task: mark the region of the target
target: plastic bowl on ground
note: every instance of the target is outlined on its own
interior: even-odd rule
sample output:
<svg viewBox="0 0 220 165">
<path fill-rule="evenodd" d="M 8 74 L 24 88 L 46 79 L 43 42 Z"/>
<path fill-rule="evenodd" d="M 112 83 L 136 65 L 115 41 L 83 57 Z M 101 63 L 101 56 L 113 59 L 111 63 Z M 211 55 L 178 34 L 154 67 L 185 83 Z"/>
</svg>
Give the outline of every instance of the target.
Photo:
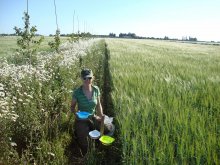
<svg viewBox="0 0 220 165">
<path fill-rule="evenodd" d="M 82 111 L 78 111 L 80 112 L 76 112 L 77 115 L 79 119 L 87 119 L 91 114 L 88 112 Z"/>
<path fill-rule="evenodd" d="M 101 135 L 99 131 L 98 130 L 94 130 L 89 132 L 89 136 L 93 139 L 98 139 L 100 136 Z"/>
<path fill-rule="evenodd" d="M 101 141 L 103 145 L 111 145 L 115 140 L 113 137 L 105 135 L 104 135 L 102 136 L 101 136 L 99 140 Z"/>
</svg>

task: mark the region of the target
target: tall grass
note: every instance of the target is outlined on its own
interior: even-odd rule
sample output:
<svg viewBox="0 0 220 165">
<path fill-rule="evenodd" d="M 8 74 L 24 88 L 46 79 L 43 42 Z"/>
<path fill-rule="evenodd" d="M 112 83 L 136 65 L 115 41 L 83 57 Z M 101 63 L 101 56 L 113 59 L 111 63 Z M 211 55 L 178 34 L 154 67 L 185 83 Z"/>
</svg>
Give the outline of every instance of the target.
<svg viewBox="0 0 220 165">
<path fill-rule="evenodd" d="M 93 69 L 96 74 L 99 71 L 101 63 L 96 63 L 100 60 L 101 62 L 104 42 L 93 40 L 71 44 L 67 43 L 60 47 L 61 52 L 58 54 L 51 52 L 42 52 L 37 55 L 37 66 L 27 65 L 18 65 L 11 58 L 10 63 L 5 58 L 1 58 L 0 69 L 0 129 L 0 163 L 9 164 L 58 164 L 68 164 L 70 153 L 67 149 L 71 142 L 73 133 L 73 127 L 74 121 L 70 113 L 71 94 L 73 89 L 80 85 L 80 75 L 79 75 L 81 68 L 85 66 Z M 95 82 L 99 83 L 99 76 Z"/>
<path fill-rule="evenodd" d="M 220 154 L 219 128 L 220 110 L 220 47 L 216 46 L 198 45 L 170 42 L 147 40 L 124 40 L 106 39 L 110 52 L 110 71 L 114 86 L 114 90 L 112 94 L 116 118 L 119 124 L 120 135 L 122 143 L 123 159 L 124 164 L 219 164 Z"/>
</svg>

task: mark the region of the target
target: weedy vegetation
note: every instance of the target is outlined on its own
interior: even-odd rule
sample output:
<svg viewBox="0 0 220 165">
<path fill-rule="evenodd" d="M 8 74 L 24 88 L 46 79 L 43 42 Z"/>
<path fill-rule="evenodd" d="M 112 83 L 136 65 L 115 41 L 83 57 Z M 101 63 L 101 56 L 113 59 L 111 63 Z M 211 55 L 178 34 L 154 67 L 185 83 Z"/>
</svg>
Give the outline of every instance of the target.
<svg viewBox="0 0 220 165">
<path fill-rule="evenodd" d="M 0 142 L 0 159 L 1 163 L 10 164 L 20 164 L 24 163 L 31 164 L 31 163 L 42 164 L 46 163 L 51 164 L 68 164 L 70 154 L 67 149 L 70 144 L 73 137 L 73 125 L 74 121 L 70 111 L 71 91 L 80 84 L 79 79 L 79 73 L 82 67 L 89 66 L 96 72 L 100 68 L 100 64 L 96 62 L 103 52 L 100 48 L 104 41 L 92 40 L 79 42 L 73 44 L 67 43 L 63 44 L 60 48 L 60 53 L 52 52 L 43 52 L 36 55 L 36 65 L 9 63 L 6 58 L 1 58 L 0 71 L 0 103 L 1 107 L 0 114 L 1 137 Z"/>
</svg>

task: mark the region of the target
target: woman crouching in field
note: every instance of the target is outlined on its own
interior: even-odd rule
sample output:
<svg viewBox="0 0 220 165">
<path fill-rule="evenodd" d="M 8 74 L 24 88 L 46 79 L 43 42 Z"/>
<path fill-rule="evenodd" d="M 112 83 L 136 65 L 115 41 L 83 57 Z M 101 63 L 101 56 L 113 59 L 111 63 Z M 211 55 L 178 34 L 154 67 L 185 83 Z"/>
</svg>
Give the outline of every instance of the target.
<svg viewBox="0 0 220 165">
<path fill-rule="evenodd" d="M 72 98 L 71 107 L 71 111 L 74 113 L 75 117 L 75 131 L 78 142 L 82 151 L 83 155 L 87 153 L 88 145 L 88 139 L 89 132 L 95 129 L 99 129 L 100 131 L 101 121 L 102 121 L 104 125 L 104 116 L 102 106 L 100 100 L 100 91 L 98 87 L 92 84 L 94 79 L 93 73 L 91 69 L 82 69 L 81 74 L 82 85 L 73 91 Z M 114 126 L 113 124 L 109 125 L 109 124 L 104 126 L 104 133 L 107 134 L 113 134 L 114 130 Z M 87 112 L 91 114 L 87 119 L 81 119 L 77 116 L 77 112 Z M 76 106 L 77 104 L 77 108 L 76 110 Z"/>
</svg>

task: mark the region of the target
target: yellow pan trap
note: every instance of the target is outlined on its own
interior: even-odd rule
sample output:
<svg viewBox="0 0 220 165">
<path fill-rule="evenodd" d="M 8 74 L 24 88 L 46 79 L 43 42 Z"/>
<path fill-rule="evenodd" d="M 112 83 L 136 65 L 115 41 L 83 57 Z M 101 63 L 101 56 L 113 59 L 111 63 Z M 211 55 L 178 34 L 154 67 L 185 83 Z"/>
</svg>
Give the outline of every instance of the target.
<svg viewBox="0 0 220 165">
<path fill-rule="evenodd" d="M 102 143 L 104 145 L 111 145 L 115 140 L 113 137 L 105 135 L 101 136 L 99 139 Z"/>
</svg>

